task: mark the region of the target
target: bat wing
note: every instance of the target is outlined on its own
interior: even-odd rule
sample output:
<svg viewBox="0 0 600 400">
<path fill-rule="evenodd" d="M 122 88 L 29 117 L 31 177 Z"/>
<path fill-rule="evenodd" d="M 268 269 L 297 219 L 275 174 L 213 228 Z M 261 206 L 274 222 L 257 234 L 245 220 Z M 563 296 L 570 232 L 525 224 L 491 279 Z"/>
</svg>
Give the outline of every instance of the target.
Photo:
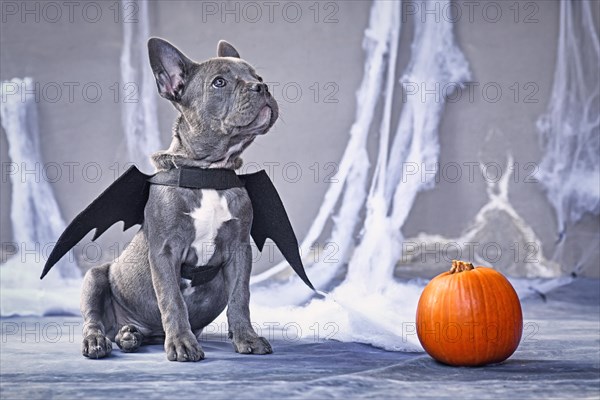
<svg viewBox="0 0 600 400">
<path fill-rule="evenodd" d="M 272 239 L 290 265 L 308 287 L 315 289 L 306 274 L 298 249 L 298 242 L 283 204 L 277 191 L 266 172 L 262 170 L 252 174 L 239 175 L 249 195 L 253 209 L 253 222 L 251 230 L 251 234 L 256 244 L 261 252 L 267 238 Z"/>
<path fill-rule="evenodd" d="M 42 279 L 60 259 L 93 229 L 95 228 L 94 241 L 100 236 L 111 226 L 119 221 L 123 221 L 125 230 L 136 224 L 142 224 L 144 217 L 144 210 L 148 197 L 150 184 L 146 181 L 152 176 L 141 173 L 136 167 L 132 166 L 100 195 L 85 209 L 78 215 L 74 219 L 60 236 L 45 265 L 40 279 Z"/>
</svg>

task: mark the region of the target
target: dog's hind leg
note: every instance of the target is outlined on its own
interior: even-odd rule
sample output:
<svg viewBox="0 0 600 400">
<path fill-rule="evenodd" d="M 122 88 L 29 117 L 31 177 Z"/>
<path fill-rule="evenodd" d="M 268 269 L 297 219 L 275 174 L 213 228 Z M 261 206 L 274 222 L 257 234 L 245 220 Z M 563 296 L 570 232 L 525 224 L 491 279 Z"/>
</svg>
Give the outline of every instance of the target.
<svg viewBox="0 0 600 400">
<path fill-rule="evenodd" d="M 115 341 L 119 347 L 123 352 L 136 352 L 142 344 L 143 340 L 143 334 L 133 325 L 129 324 L 123 326 L 119 331 L 115 337 Z"/>
<path fill-rule="evenodd" d="M 111 292 L 108 274 L 110 263 L 105 265 L 94 267 L 89 270 L 84 277 L 80 303 L 80 309 L 84 320 L 83 333 L 82 354 L 86 357 L 98 359 L 108 356 L 112 351 L 112 344 L 110 338 L 106 336 L 106 317 L 107 313 L 112 312 L 111 301 Z"/>
</svg>

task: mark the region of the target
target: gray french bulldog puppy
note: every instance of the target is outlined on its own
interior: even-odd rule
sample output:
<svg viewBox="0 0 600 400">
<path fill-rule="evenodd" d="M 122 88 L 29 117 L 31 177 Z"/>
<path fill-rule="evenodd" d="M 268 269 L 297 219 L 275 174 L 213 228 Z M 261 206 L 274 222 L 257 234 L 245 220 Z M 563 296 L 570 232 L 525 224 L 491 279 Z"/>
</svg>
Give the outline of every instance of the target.
<svg viewBox="0 0 600 400">
<path fill-rule="evenodd" d="M 88 358 L 103 358 L 111 353 L 113 339 L 124 352 L 136 351 L 142 343 L 163 342 L 168 359 L 172 361 L 199 361 L 205 357 L 198 340 L 201 330 L 210 323 L 227 307 L 229 334 L 236 353 L 271 354 L 272 348 L 266 339 L 258 336 L 251 325 L 249 311 L 249 280 L 251 272 L 250 230 L 252 222 L 252 207 L 245 187 L 222 190 L 192 189 L 169 186 L 151 185 L 143 225 L 118 259 L 111 263 L 92 268 L 85 274 L 81 299 L 81 311 L 84 319 L 82 353 Z M 167 41 L 152 37 L 148 43 L 150 61 L 160 95 L 171 101 L 180 114 L 174 125 L 172 142 L 168 150 L 155 153 L 151 158 L 158 170 L 189 166 L 236 169 L 241 166 L 240 153 L 259 135 L 266 133 L 278 118 L 278 105 L 253 67 L 243 60 L 233 46 L 223 40 L 218 43 L 217 57 L 200 63 L 193 62 Z M 206 284 L 192 287 L 190 281 L 182 278 L 182 268 L 194 269 L 205 266 L 222 266 L 217 276 Z"/>
</svg>

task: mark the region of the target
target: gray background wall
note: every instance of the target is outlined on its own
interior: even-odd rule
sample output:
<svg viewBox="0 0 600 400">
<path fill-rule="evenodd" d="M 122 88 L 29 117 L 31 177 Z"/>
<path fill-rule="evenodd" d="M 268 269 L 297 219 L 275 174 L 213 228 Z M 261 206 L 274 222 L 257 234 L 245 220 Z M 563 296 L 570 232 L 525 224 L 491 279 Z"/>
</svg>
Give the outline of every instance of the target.
<svg viewBox="0 0 600 400">
<path fill-rule="evenodd" d="M 258 1 L 262 15 L 255 23 L 253 10 L 245 8 L 245 2 L 210 2 L 217 5 L 217 15 L 207 14 L 207 4 L 199 1 L 153 1 L 150 5 L 150 34 L 168 39 L 193 59 L 200 60 L 213 56 L 217 41 L 223 38 L 233 43 L 244 57 L 270 82 L 281 107 L 281 119 L 267 136 L 258 139 L 245 155 L 244 161 L 276 166 L 273 178 L 281 193 L 299 237 L 303 237 L 315 216 L 327 187 L 327 163 L 339 160 L 347 142 L 356 107 L 355 94 L 363 74 L 364 54 L 361 46 L 371 6 L 369 1 L 318 2 L 319 15 L 315 17 L 314 2 L 297 2 L 303 15 L 293 24 L 294 9 L 285 2 L 278 2 L 270 21 L 267 4 Z M 61 7 L 63 16 L 53 23 L 54 14 L 43 15 L 43 2 L 15 2 L 20 10 L 38 8 L 39 23 L 33 15 L 3 15 L 0 27 L 0 80 L 29 76 L 40 82 L 41 87 L 55 82 L 64 88 L 61 100 L 53 102 L 42 93 L 38 106 L 40 118 L 41 144 L 44 161 L 59 163 L 77 162 L 73 183 L 67 179 L 68 167 L 63 168 L 63 178 L 52 184 L 65 219 L 69 220 L 114 179 L 114 163 L 122 169 L 127 157 L 121 122 L 121 98 L 116 102 L 111 88 L 117 81 L 121 86 L 119 60 L 122 42 L 122 25 L 114 20 L 114 1 L 92 2 L 102 10 L 102 17 L 94 23 L 85 20 L 83 10 L 88 2 L 80 1 L 70 23 L 67 7 Z M 495 23 L 492 9 L 486 18 L 482 10 L 491 2 L 481 1 L 470 20 L 467 6 L 461 1 L 456 1 L 463 13 L 455 28 L 456 37 L 470 64 L 475 82 L 472 99 L 465 95 L 457 102 L 448 105 L 440 127 L 441 163 L 479 161 L 481 157 L 502 160 L 508 151 L 520 165 L 540 161 L 541 153 L 535 122 L 546 109 L 552 85 L 557 45 L 559 5 L 556 1 L 519 2 L 516 17 L 514 1 L 497 1 L 503 15 Z M 420 194 L 405 227 L 408 236 L 423 232 L 458 237 L 487 199 L 483 179 L 452 183 L 442 179 L 435 189 Z M 540 186 L 520 180 L 511 184 L 510 199 L 516 210 L 527 219 L 544 244 L 544 251 L 551 255 L 556 237 L 556 221 L 552 210 Z M 1 242 L 11 241 L 10 210 L 10 183 L 4 175 L 0 184 Z M 176 115 L 169 102 L 159 99 L 159 118 L 163 145 L 168 146 L 171 125 Z M 411 22 L 404 23 L 398 68 L 402 71 L 410 55 Z M 597 239 L 599 217 L 588 216 L 572 230 Z M 486 101 L 480 87 L 495 81 L 503 89 L 502 98 L 497 102 Z M 81 88 L 89 82 L 97 82 L 104 92 L 97 102 L 86 101 Z M 84 166 L 91 162 L 99 163 L 103 173 L 97 183 L 84 179 Z M 120 227 L 113 227 L 100 242 L 105 247 L 131 236 L 119 234 Z M 597 244 L 587 263 L 586 274 L 599 276 Z M 3 130 L 0 139 L 0 161 L 8 162 L 6 135 Z M 529 81 L 538 89 L 531 104 L 523 100 L 531 91 L 523 88 Z M 79 82 L 71 103 L 65 82 Z M 295 182 L 295 167 L 283 168 L 291 162 L 300 165 L 302 176 Z M 221 20 L 223 7 L 239 10 L 238 14 L 228 14 Z M 269 260 L 261 259 L 257 265 L 258 270 L 272 264 Z M 596 2 L 593 12 L 597 27 L 600 13 Z M 521 88 L 516 100 L 512 86 L 516 81 Z M 336 22 L 328 23 L 324 21 L 331 11 Z M 527 15 L 538 21 L 525 24 Z M 315 97 L 315 82 L 320 87 L 319 94 Z M 296 99 L 296 87 L 303 93 Z"/>
</svg>

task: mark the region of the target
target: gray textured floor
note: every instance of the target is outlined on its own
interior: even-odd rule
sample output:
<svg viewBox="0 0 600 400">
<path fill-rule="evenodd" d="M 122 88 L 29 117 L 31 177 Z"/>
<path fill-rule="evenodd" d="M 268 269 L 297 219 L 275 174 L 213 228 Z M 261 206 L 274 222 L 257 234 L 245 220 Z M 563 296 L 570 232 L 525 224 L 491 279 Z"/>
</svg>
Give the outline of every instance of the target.
<svg viewBox="0 0 600 400">
<path fill-rule="evenodd" d="M 2 334 L 0 364 L 1 379 L 0 396 L 3 400 L 13 398 L 84 398 L 115 397 L 132 399 L 145 398 L 283 398 L 369 397 L 374 398 L 408 397 L 433 398 L 453 397 L 472 398 L 600 398 L 600 282 L 596 280 L 576 280 L 573 284 L 550 292 L 545 303 L 541 298 L 524 300 L 525 330 L 523 340 L 517 352 L 503 364 L 477 368 L 455 368 L 441 365 L 422 353 L 398 353 L 382 351 L 365 345 L 330 341 L 292 343 L 280 340 L 273 343 L 276 354 L 269 356 L 241 356 L 234 353 L 229 343 L 218 336 L 202 343 L 208 359 L 194 364 L 167 362 L 160 346 L 148 346 L 139 354 L 122 354 L 115 346 L 114 357 L 98 361 L 84 359 L 79 353 L 81 323 L 79 319 L 59 317 L 2 319 Z M 68 332 L 72 323 L 73 333 Z"/>
</svg>

